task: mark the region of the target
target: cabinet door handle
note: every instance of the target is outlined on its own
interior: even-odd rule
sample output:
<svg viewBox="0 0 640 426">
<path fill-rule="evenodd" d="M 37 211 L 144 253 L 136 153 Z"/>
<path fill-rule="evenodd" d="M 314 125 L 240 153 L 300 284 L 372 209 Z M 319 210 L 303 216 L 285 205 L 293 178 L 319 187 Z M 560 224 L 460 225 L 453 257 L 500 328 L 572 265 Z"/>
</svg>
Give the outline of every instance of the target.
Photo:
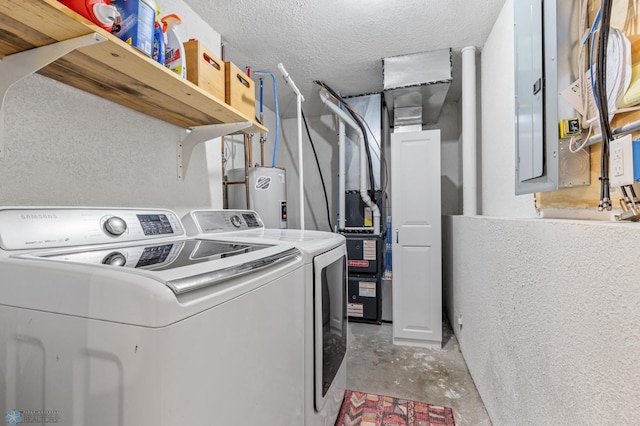
<svg viewBox="0 0 640 426">
<path fill-rule="evenodd" d="M 399 232 L 397 228 L 396 230 L 396 242 L 398 245 L 399 241 Z"/>
</svg>

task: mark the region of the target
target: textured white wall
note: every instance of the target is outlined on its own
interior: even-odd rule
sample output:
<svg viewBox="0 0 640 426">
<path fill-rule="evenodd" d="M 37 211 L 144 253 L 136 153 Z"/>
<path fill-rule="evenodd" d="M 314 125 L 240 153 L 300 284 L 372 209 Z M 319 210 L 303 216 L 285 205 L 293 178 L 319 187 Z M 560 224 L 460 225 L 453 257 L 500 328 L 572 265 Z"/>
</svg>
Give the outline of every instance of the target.
<svg viewBox="0 0 640 426">
<path fill-rule="evenodd" d="M 4 158 L 0 158 L 0 205 L 57 205 L 167 207 L 182 213 L 197 207 L 221 207 L 220 146 L 213 142 L 197 147 L 184 182 L 177 181 L 176 142 L 185 136 L 185 130 L 35 74 L 22 80 L 10 89 L 5 100 L 5 114 L 6 132 L 3 136 L 6 150 Z M 168 6 L 165 12 L 176 11 L 185 20 L 184 31 L 186 37 L 207 38 L 214 48 L 220 37 L 182 2 L 166 2 Z"/>
<path fill-rule="evenodd" d="M 240 134 L 225 136 L 225 170 L 244 167 L 244 136 Z M 264 125 L 270 130 L 266 135 L 266 140 L 264 144 L 264 167 L 271 167 L 273 158 L 273 153 L 275 141 L 275 113 L 271 110 L 271 106 L 264 105 L 263 110 Z M 252 140 L 252 166 L 259 165 L 261 161 L 260 146 L 260 134 L 254 134 Z M 265 79 L 265 89 L 272 91 L 271 78 Z M 256 116 L 259 115 L 259 100 L 256 98 Z M 257 87 L 258 81 L 254 75 L 253 79 Z M 256 89 L 256 97 L 258 96 L 258 89 Z"/>
<path fill-rule="evenodd" d="M 461 137 L 460 112 L 460 102 L 446 102 L 443 107 L 438 123 L 431 125 L 423 126 L 423 130 L 436 129 L 440 129 L 441 133 L 441 186 L 442 214 L 449 214 L 453 215 L 462 213 L 462 160 Z"/>
<path fill-rule="evenodd" d="M 337 150 L 337 123 L 331 115 L 324 115 L 319 117 L 306 117 L 317 152 L 327 190 L 332 226 L 336 226 L 335 215 L 337 200 L 333 198 L 337 188 Z M 299 229 L 300 223 L 298 147 L 297 132 L 297 119 L 283 119 L 280 124 L 280 135 L 276 157 L 276 166 L 286 168 L 287 194 L 288 226 L 291 229 Z M 310 143 L 303 123 L 303 145 L 305 200 L 305 228 L 330 231 L 326 211 L 326 205 L 319 173 Z M 225 138 L 226 170 L 244 167 L 244 158 L 243 137 L 238 135 Z M 271 167 L 273 159 L 275 140 L 275 114 L 272 109 L 273 105 L 264 104 L 264 122 L 269 131 L 265 145 L 265 167 Z M 252 142 L 252 165 L 260 164 L 260 152 L 259 135 L 254 135 Z M 273 92 L 271 78 L 267 77 L 264 81 L 264 91 Z M 279 83 L 278 90 L 279 96 L 290 89 Z M 255 111 L 259 111 L 259 103 L 257 99 Z M 253 76 L 254 81 L 259 81 Z"/>
<path fill-rule="evenodd" d="M 326 187 L 332 226 L 336 227 L 337 195 L 338 178 L 337 173 L 338 167 L 337 120 L 331 115 L 324 115 L 317 117 L 306 117 L 310 132 L 313 139 L 325 182 Z M 303 159 L 305 210 L 305 229 L 329 230 L 326 209 L 326 204 L 317 164 L 303 124 Z M 299 229 L 300 225 L 299 173 L 298 154 L 297 119 L 283 119 L 279 153 L 279 164 L 286 168 L 288 183 L 287 187 L 289 222 L 289 228 Z"/>
<path fill-rule="evenodd" d="M 637 225 L 617 223 L 536 219 L 532 196 L 514 196 L 514 179 L 513 0 L 507 1 L 482 52 L 482 197 L 484 217 L 447 216 L 443 221 L 443 280 L 446 310 L 460 342 L 462 352 L 494 425 L 546 424 L 561 425 L 604 424 L 636 424 L 640 413 L 640 312 L 640 288 L 637 277 L 640 242 Z M 457 325 L 461 316 L 464 325 Z"/>
<path fill-rule="evenodd" d="M 481 146 L 482 164 L 481 168 L 482 190 L 482 214 L 492 216 L 515 217 L 534 217 L 535 213 L 533 194 L 515 196 L 515 128 L 514 73 L 513 56 L 514 48 L 513 25 L 513 0 L 507 0 L 483 48 L 481 56 Z"/>
<path fill-rule="evenodd" d="M 636 425 L 640 414 L 640 287 L 637 276 L 640 229 L 633 224 L 542 219 L 514 219 L 454 216 L 444 218 L 444 279 L 452 283 L 450 318 L 463 317 L 463 327 L 452 321 L 467 364 L 494 425 L 546 424 L 553 425 Z M 614 242 L 603 247 L 603 241 Z"/>
</svg>

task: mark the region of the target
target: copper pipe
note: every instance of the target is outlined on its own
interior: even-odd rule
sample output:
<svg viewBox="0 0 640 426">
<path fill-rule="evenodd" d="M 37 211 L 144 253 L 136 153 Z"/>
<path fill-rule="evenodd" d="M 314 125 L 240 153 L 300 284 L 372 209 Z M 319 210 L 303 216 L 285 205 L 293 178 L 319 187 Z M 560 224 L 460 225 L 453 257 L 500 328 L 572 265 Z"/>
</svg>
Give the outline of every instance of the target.
<svg viewBox="0 0 640 426">
<path fill-rule="evenodd" d="M 221 138 L 221 148 L 222 164 L 222 168 L 221 166 L 222 172 L 222 176 L 224 179 L 225 173 L 225 160 L 224 162 L 225 156 L 225 138 L 223 135 Z"/>
<path fill-rule="evenodd" d="M 228 208 L 228 193 L 225 172 L 224 156 L 225 154 L 225 140 L 224 135 L 221 139 L 221 146 L 222 164 L 221 171 L 222 169 L 223 192 L 223 208 Z M 224 61 L 225 57 L 225 47 L 224 43 L 220 43 L 221 55 L 221 60 Z"/>
<path fill-rule="evenodd" d="M 251 143 L 249 134 L 244 134 L 244 147 L 245 169 L 245 181 L 246 203 L 246 208 L 250 210 L 250 200 L 249 179 L 249 169 L 250 165 L 249 150 L 248 145 Z"/>
<path fill-rule="evenodd" d="M 254 134 L 247 134 L 249 142 L 248 143 L 248 153 L 249 163 L 249 167 L 252 167 L 253 163 L 252 155 L 253 135 Z"/>
<path fill-rule="evenodd" d="M 264 146 L 266 139 L 266 135 L 263 131 L 261 134 L 260 132 L 260 147 L 261 159 L 260 166 L 264 168 Z M 262 111 L 260 114 L 260 124 L 264 124 L 264 115 Z"/>
</svg>

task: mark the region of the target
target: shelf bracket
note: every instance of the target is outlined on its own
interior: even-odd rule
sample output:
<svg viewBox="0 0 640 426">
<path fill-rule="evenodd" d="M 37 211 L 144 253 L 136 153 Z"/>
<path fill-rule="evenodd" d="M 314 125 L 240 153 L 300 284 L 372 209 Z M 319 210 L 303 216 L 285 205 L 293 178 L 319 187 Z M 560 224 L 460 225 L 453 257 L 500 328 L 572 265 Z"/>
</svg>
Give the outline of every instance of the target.
<svg viewBox="0 0 640 426">
<path fill-rule="evenodd" d="M 193 127 L 187 130 L 188 134 L 183 140 L 178 142 L 177 152 L 178 170 L 178 180 L 183 181 L 195 146 L 199 144 L 219 137 L 238 132 L 251 126 L 252 124 L 249 120 L 242 122 L 207 125 Z"/>
<path fill-rule="evenodd" d="M 97 33 L 91 33 L 82 36 L 31 49 L 6 56 L 0 60 L 0 74 L 2 77 L 0 80 L 0 157 L 4 156 L 5 113 L 4 109 L 5 97 L 8 91 L 15 83 L 41 69 L 65 55 L 76 49 L 90 45 L 106 41 L 107 38 Z"/>
</svg>

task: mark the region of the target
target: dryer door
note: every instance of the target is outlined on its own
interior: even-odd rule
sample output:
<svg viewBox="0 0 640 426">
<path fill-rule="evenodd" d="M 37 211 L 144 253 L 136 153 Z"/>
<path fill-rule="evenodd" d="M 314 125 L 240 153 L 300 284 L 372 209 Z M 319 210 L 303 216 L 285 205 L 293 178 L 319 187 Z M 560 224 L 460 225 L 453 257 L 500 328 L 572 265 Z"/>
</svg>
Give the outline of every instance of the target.
<svg viewBox="0 0 640 426">
<path fill-rule="evenodd" d="M 347 278 L 346 261 L 346 249 L 343 245 L 335 249 L 314 258 L 314 333 L 315 367 L 314 378 L 316 411 L 321 411 L 325 404 L 326 397 L 342 364 L 345 360 L 347 345 L 347 321 L 346 300 Z"/>
</svg>

